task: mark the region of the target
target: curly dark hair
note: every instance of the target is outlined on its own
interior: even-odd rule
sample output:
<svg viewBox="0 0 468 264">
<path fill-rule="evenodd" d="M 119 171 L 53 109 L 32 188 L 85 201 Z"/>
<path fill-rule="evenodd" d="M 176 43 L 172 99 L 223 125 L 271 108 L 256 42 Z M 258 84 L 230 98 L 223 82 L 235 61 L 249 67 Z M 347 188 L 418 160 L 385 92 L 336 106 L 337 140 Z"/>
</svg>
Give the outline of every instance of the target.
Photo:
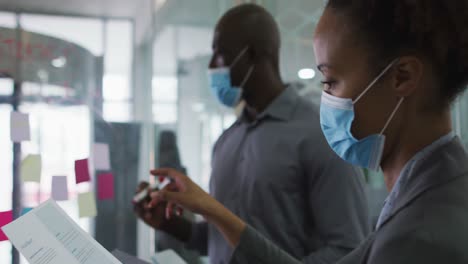
<svg viewBox="0 0 468 264">
<path fill-rule="evenodd" d="M 329 0 L 327 6 L 345 18 L 371 51 L 371 57 L 379 59 L 376 61 L 389 61 L 399 56 L 408 55 L 416 55 L 428 61 L 433 65 L 440 88 L 440 96 L 443 102 L 449 104 L 468 86 L 468 0 Z"/>
</svg>

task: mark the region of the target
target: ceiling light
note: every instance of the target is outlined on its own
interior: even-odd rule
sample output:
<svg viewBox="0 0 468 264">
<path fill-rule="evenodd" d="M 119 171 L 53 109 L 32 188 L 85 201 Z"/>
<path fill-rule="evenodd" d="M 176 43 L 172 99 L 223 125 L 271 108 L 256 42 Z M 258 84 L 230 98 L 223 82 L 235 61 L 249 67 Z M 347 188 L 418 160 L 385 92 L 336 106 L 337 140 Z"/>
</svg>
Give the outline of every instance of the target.
<svg viewBox="0 0 468 264">
<path fill-rule="evenodd" d="M 55 67 L 57 68 L 61 68 L 65 66 L 67 62 L 66 58 L 63 56 L 59 56 L 61 57 L 58 57 L 52 60 L 51 64 Z"/>
<path fill-rule="evenodd" d="M 315 70 L 314 70 L 310 68 L 303 68 L 305 69 L 301 69 L 298 73 L 299 78 L 305 80 L 309 80 L 314 78 L 316 74 Z"/>
</svg>

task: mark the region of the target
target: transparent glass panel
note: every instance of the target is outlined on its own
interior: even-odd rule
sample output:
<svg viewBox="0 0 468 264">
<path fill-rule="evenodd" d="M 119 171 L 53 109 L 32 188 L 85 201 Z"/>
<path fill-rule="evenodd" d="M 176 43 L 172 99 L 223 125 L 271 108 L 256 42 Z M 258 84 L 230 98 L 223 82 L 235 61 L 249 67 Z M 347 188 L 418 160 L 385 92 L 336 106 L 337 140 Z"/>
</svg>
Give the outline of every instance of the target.
<svg viewBox="0 0 468 264">
<path fill-rule="evenodd" d="M 105 64 L 105 70 L 106 74 L 117 74 L 126 76 L 128 80 L 131 72 L 132 62 L 132 39 L 133 31 L 131 22 L 127 20 L 111 20 L 106 23 L 106 32 L 105 39 L 106 37 Z"/>
<path fill-rule="evenodd" d="M 131 99 L 131 94 L 128 76 L 124 75 L 108 74 L 103 77 L 103 95 L 105 101 L 125 101 Z"/>
<path fill-rule="evenodd" d="M 64 208 L 85 230 L 89 230 L 89 221 L 78 219 L 76 199 L 78 191 L 84 191 L 90 187 L 77 186 L 75 183 L 74 160 L 90 157 L 90 114 L 87 106 L 73 106 L 67 107 L 50 105 L 42 103 L 38 103 L 32 104 L 28 103 L 21 106 L 20 111 L 24 113 L 29 113 L 31 126 L 31 141 L 22 143 L 22 159 L 31 154 L 41 154 L 42 160 L 42 175 L 40 185 L 33 183 L 25 183 L 23 190 L 23 206 L 34 207 L 43 202 L 51 197 L 51 180 L 53 176 L 68 176 L 69 199 L 76 202 L 63 202 Z"/>
<path fill-rule="evenodd" d="M 178 98 L 178 86 L 177 77 L 173 76 L 155 76 L 152 81 L 153 97 L 154 102 L 177 102 Z"/>
<path fill-rule="evenodd" d="M 153 113 L 154 121 L 159 124 L 172 124 L 177 122 L 177 106 L 176 104 L 168 103 L 157 103 L 153 105 Z"/>
<path fill-rule="evenodd" d="M 13 93 L 14 92 L 13 81 L 12 79 L 4 78 L 0 78 L 0 96 L 11 96 Z"/>
<path fill-rule="evenodd" d="M 51 16 L 27 14 L 20 15 L 20 22 L 23 29 L 29 31 L 59 38 L 71 42 L 75 43 L 85 48 L 90 51 L 95 55 L 103 55 L 103 21 L 98 19 L 55 16 Z"/>
<path fill-rule="evenodd" d="M 16 26 L 16 18 L 15 14 L 7 12 L 0 12 L 0 27 L 15 28 Z"/>
<path fill-rule="evenodd" d="M 10 139 L 10 114 L 12 110 L 12 107 L 8 105 L 0 105 L 0 126 L 0 142 L 0 156 L 2 160 L 0 163 L 1 180 L 0 189 L 0 212 L 12 210 L 12 196 L 13 176 L 12 172 L 13 168 L 13 145 Z M 0 243 L 0 258 L 3 263 L 11 263 L 11 243 L 5 241 Z"/>
<path fill-rule="evenodd" d="M 131 103 L 127 101 L 105 101 L 103 105 L 103 115 L 104 119 L 108 122 L 127 122 L 131 120 Z"/>
</svg>

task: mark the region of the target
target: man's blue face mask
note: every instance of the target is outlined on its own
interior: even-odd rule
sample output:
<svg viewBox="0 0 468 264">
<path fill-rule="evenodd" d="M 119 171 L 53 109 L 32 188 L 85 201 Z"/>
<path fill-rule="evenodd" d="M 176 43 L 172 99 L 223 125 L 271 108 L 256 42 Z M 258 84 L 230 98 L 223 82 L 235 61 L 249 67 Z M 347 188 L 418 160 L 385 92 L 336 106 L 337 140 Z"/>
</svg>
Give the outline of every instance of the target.
<svg viewBox="0 0 468 264">
<path fill-rule="evenodd" d="M 247 47 L 242 50 L 229 67 L 225 67 L 213 69 L 208 69 L 208 76 L 211 89 L 214 95 L 215 95 L 219 102 L 226 106 L 233 108 L 237 106 L 241 99 L 242 95 L 242 91 L 243 87 L 250 77 L 254 69 L 254 65 L 250 67 L 240 86 L 236 87 L 232 85 L 231 76 L 231 70 L 239 60 L 247 51 L 249 47 Z"/>
<path fill-rule="evenodd" d="M 322 93 L 322 97 L 320 111 L 320 117 L 321 127 L 326 139 L 333 150 L 344 160 L 357 166 L 377 171 L 380 167 L 385 141 L 385 136 L 383 134 L 393 118 L 405 98 L 401 98 L 394 110 L 387 121 L 384 127 L 379 134 L 370 135 L 358 141 L 351 133 L 351 128 L 355 117 L 354 106 L 397 61 L 395 59 L 391 64 L 387 66 L 355 100 L 336 97 L 325 92 Z"/>
</svg>

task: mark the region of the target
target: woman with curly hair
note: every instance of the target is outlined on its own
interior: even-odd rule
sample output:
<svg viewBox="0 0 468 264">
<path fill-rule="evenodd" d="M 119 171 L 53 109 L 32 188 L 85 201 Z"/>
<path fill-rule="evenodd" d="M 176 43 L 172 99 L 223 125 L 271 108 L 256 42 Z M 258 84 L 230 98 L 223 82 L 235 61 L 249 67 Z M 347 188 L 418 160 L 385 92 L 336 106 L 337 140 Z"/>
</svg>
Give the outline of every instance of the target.
<svg viewBox="0 0 468 264">
<path fill-rule="evenodd" d="M 375 230 L 363 244 L 338 263 L 412 264 L 417 263 L 468 263 L 468 167 L 468 156 L 459 139 L 452 131 L 450 108 L 452 102 L 468 86 L 468 0 L 437 1 L 433 0 L 330 0 L 317 26 L 314 38 L 314 48 L 318 67 L 324 76 L 321 109 L 321 126 L 329 145 L 343 159 L 358 166 L 383 170 L 386 184 L 390 193 L 383 208 Z M 169 169 L 152 171 L 154 175 L 170 176 L 175 180 L 170 188 L 153 194 L 153 203 L 169 200 L 169 209 L 177 204 L 201 214 L 221 231 L 235 250 L 233 258 L 242 263 L 301 263 L 278 248 L 204 192 L 184 175 Z"/>
</svg>

